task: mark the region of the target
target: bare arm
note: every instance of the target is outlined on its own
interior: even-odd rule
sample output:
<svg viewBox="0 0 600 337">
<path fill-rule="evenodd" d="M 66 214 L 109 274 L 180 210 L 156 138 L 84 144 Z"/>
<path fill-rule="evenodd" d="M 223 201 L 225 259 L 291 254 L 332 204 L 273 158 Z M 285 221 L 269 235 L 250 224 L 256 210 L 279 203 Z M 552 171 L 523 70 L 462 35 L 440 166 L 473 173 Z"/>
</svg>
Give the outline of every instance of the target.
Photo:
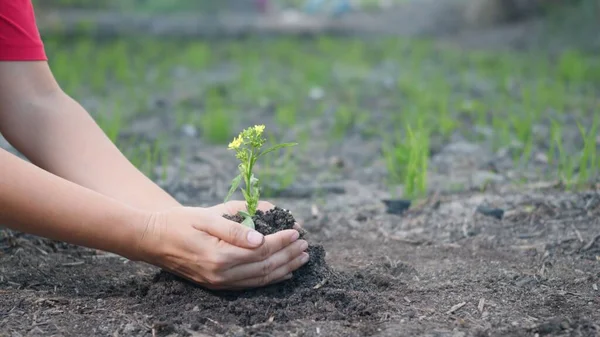
<svg viewBox="0 0 600 337">
<path fill-rule="evenodd" d="M 178 202 L 142 173 L 126 158 L 104 133 L 83 107 L 62 91 L 53 76 L 47 62 L 0 62 L 0 131 L 8 141 L 34 164 L 65 179 L 126 203 L 134 207 L 149 210 L 159 210 L 181 205 Z"/>
<path fill-rule="evenodd" d="M 151 217 L 144 212 L 133 208 L 125 204 L 51 174 L 0 148 L 0 222 L 17 230 L 53 239 L 116 253 L 132 259 L 138 259 L 136 243 Z"/>
</svg>

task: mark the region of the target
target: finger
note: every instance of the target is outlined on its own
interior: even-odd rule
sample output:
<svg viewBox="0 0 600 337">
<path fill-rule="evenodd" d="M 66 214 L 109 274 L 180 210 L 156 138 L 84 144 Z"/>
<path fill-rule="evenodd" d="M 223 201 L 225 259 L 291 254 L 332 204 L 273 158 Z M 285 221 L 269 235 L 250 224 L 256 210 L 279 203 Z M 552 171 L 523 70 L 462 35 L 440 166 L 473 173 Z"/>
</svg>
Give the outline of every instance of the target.
<svg viewBox="0 0 600 337">
<path fill-rule="evenodd" d="M 309 256 L 307 253 L 303 253 L 288 263 L 276 269 L 268 275 L 251 278 L 230 283 L 232 287 L 241 288 L 251 288 L 262 287 L 280 281 L 284 278 L 289 274 L 301 267 L 309 261 Z"/>
<path fill-rule="evenodd" d="M 200 219 L 204 218 L 206 221 L 202 224 L 195 224 L 193 225 L 195 229 L 203 231 L 228 243 L 234 246 L 251 249 L 259 247 L 265 243 L 265 239 L 264 235 L 255 230 L 234 221 L 229 220 L 221 216 L 203 214 Z"/>
<path fill-rule="evenodd" d="M 287 247 L 298 240 L 301 234 L 296 230 L 290 229 L 288 230 L 284 230 L 265 236 L 265 241 L 260 247 L 253 249 L 247 249 L 236 247 L 225 247 L 221 252 L 226 257 L 228 261 L 232 261 L 230 268 L 237 266 L 265 260 L 274 254 Z"/>
<path fill-rule="evenodd" d="M 259 201 L 257 207 L 257 209 L 262 210 L 260 211 L 266 212 L 276 207 L 275 206 L 275 205 L 267 201 Z"/>
<path fill-rule="evenodd" d="M 291 273 L 290 273 L 285 276 L 279 279 L 277 279 L 271 282 L 270 284 L 275 284 L 280 283 L 282 282 L 293 278 L 293 274 Z"/>
<path fill-rule="evenodd" d="M 224 278 L 228 280 L 235 281 L 251 278 L 266 276 L 282 266 L 286 265 L 291 261 L 295 259 L 303 253 L 308 247 L 308 243 L 303 240 L 299 240 L 276 252 L 267 258 L 261 261 L 244 264 L 233 267 L 223 273 Z"/>
</svg>

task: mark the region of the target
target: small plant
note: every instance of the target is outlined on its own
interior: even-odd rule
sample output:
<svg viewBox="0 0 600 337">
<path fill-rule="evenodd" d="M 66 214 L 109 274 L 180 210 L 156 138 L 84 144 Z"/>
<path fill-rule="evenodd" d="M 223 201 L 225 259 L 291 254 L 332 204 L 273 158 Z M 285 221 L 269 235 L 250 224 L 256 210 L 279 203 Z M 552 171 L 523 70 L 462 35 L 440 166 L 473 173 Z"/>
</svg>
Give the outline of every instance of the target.
<svg viewBox="0 0 600 337">
<path fill-rule="evenodd" d="M 224 201 L 228 200 L 239 186 L 243 178 L 245 184 L 245 188 L 240 188 L 246 201 L 247 210 L 238 212 L 244 219 L 242 224 L 251 228 L 255 227 L 252 217 L 255 215 L 260 197 L 260 189 L 259 180 L 253 173 L 253 169 L 256 162 L 262 156 L 279 149 L 296 145 L 296 143 L 284 143 L 275 145 L 265 150 L 260 150 L 267 140 L 263 136 L 265 125 L 256 125 L 242 131 L 229 145 L 228 148 L 236 152 L 236 158 L 241 162 L 238 166 L 240 173 L 232 180 L 230 189 Z"/>
<path fill-rule="evenodd" d="M 597 160 L 596 144 L 597 128 L 598 124 L 595 116 L 590 128 L 587 132 L 580 122 L 577 120 L 577 125 L 580 131 L 583 142 L 583 147 L 579 161 L 579 168 L 578 183 L 581 187 L 591 178 L 595 178 L 597 168 L 596 164 Z"/>
<path fill-rule="evenodd" d="M 551 150 L 555 150 L 556 154 L 552 153 L 551 162 L 556 160 L 558 167 L 558 174 L 566 189 L 570 190 L 573 183 L 573 177 L 575 170 L 575 162 L 570 154 L 563 146 L 563 139 L 562 128 L 559 122 L 553 119 L 552 118 L 550 131 L 552 144 Z"/>
<path fill-rule="evenodd" d="M 426 193 L 427 189 L 427 173 L 429 154 L 429 135 L 428 130 L 421 125 L 415 129 L 406 124 L 406 130 L 405 138 L 389 144 L 384 144 L 383 152 L 392 183 L 402 182 L 404 185 L 404 193 L 406 197 L 412 198 L 420 196 Z"/>
</svg>

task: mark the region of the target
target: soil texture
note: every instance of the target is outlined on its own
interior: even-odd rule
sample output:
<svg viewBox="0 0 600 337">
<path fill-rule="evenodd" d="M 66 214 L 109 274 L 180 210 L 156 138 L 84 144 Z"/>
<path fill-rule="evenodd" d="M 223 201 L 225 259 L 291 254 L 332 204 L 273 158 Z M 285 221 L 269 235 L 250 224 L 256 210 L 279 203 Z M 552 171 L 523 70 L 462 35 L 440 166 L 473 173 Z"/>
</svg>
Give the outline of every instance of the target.
<svg viewBox="0 0 600 337">
<path fill-rule="evenodd" d="M 376 322 L 395 312 L 395 302 L 399 301 L 396 294 L 389 292 L 400 284 L 386 274 L 380 274 L 377 268 L 366 268 L 353 272 L 338 272 L 327 266 L 323 245 L 309 245 L 308 252 L 310 256 L 309 262 L 294 273 L 294 277 L 290 280 L 269 286 L 242 292 L 224 291 L 211 291 L 197 286 L 166 272 L 161 272 L 153 281 L 149 288 L 144 288 L 142 294 L 153 307 L 158 306 L 161 310 L 157 317 L 171 329 L 183 334 L 185 329 L 173 324 L 174 320 L 188 323 L 191 330 L 196 331 L 213 316 L 232 323 L 239 327 L 258 326 L 271 322 L 288 322 L 300 319 L 307 319 L 316 321 L 343 320 L 350 322 Z M 285 229 L 292 229 L 296 222 L 289 211 L 278 207 L 265 213 L 259 210 L 253 218 L 258 231 L 266 235 Z M 216 326 L 214 333 L 227 333 L 228 328 Z M 241 223 L 243 219 L 240 215 L 230 216 L 225 217 Z M 388 293 L 388 297 L 382 302 L 380 292 Z M 306 239 L 306 231 L 300 230 L 302 239 Z M 182 311 L 181 307 L 191 309 Z"/>
<path fill-rule="evenodd" d="M 522 192 L 469 193 L 447 196 L 397 215 L 386 213 L 384 207 L 359 207 L 340 216 L 323 206 L 322 212 L 336 219 L 328 223 L 329 233 L 324 232 L 315 219 L 305 222 L 306 228 L 312 228 L 311 262 L 303 267 L 292 280 L 264 288 L 242 292 L 209 291 L 144 264 L 136 264 L 116 256 L 5 230 L 0 240 L 0 335 L 5 336 L 403 336 L 582 336 L 599 335 L 600 307 L 600 241 L 599 236 L 600 196 L 597 192 L 575 193 L 546 190 Z M 476 212 L 480 204 L 491 204 L 506 211 L 501 219 Z M 294 218 L 284 216 L 280 226 L 288 229 Z M 361 225 L 358 233 L 351 229 L 355 220 Z M 302 219 L 310 219 L 310 214 L 303 214 Z"/>
</svg>

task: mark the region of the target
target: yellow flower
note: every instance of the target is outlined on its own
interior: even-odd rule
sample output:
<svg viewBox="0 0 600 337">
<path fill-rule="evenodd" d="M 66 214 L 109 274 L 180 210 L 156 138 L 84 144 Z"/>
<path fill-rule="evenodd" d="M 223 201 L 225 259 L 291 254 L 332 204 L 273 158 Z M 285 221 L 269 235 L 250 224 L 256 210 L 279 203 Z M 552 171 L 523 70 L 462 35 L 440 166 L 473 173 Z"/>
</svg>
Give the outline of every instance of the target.
<svg viewBox="0 0 600 337">
<path fill-rule="evenodd" d="M 242 139 L 241 135 L 237 137 L 229 144 L 228 148 L 231 149 L 235 149 L 239 148 L 242 144 L 243 143 L 243 139 Z"/>
<path fill-rule="evenodd" d="M 255 124 L 254 129 L 257 134 L 258 135 L 262 134 L 265 128 L 265 125 L 256 125 Z"/>
</svg>

